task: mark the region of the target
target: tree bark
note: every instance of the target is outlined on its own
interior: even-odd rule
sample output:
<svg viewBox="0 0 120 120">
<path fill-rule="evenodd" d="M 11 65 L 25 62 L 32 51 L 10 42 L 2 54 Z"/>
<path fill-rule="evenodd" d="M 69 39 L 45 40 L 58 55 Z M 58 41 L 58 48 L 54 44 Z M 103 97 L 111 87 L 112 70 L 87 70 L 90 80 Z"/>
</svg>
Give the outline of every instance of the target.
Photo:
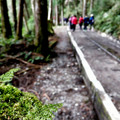
<svg viewBox="0 0 120 120">
<path fill-rule="evenodd" d="M 52 0 L 49 0 L 49 4 L 48 11 L 48 20 L 52 19 L 51 18 L 52 5 Z"/>
<path fill-rule="evenodd" d="M 83 17 L 83 0 L 80 0 L 80 4 L 81 14 Z"/>
<path fill-rule="evenodd" d="M 64 20 L 63 9 L 63 5 L 61 5 L 61 21 L 62 27 L 64 25 L 64 21 L 62 20 Z"/>
<path fill-rule="evenodd" d="M 31 0 L 31 5 L 33 14 L 34 16 L 35 10 L 35 0 Z"/>
<path fill-rule="evenodd" d="M 94 0 L 91 0 L 90 3 L 90 13 L 92 13 Z"/>
<path fill-rule="evenodd" d="M 47 22 L 47 0 L 36 0 L 35 5 L 35 32 L 36 38 L 34 42 L 34 43 L 37 48 L 36 52 L 40 52 L 42 55 L 47 56 L 49 52 L 48 45 L 48 32 L 47 27 L 48 29 Z"/>
<path fill-rule="evenodd" d="M 83 16 L 84 18 L 87 14 L 87 0 L 83 0 Z"/>
<path fill-rule="evenodd" d="M 23 13 L 23 17 L 24 23 L 28 33 L 29 33 L 29 30 L 26 18 L 24 14 Z"/>
<path fill-rule="evenodd" d="M 16 39 L 21 39 L 22 37 L 22 31 L 23 17 L 23 12 L 24 0 L 20 0 L 19 9 L 19 15 L 17 25 L 17 34 Z"/>
<path fill-rule="evenodd" d="M 14 26 L 14 30 L 16 34 L 17 24 L 17 18 L 16 5 L 16 0 L 12 0 L 12 10 L 13 16 Z"/>
<path fill-rule="evenodd" d="M 26 1 L 23 2 L 25 3 L 24 6 L 27 16 L 28 20 L 30 17 L 30 16 L 27 5 Z"/>
<path fill-rule="evenodd" d="M 55 16 L 56 20 L 56 23 L 55 21 L 57 27 L 59 19 L 58 16 L 58 7 L 57 0 L 56 1 L 55 12 L 56 18 Z"/>
<path fill-rule="evenodd" d="M 5 0 L 0 0 L 0 3 L 1 15 L 2 29 L 3 37 L 5 38 L 9 38 L 12 34 L 12 32 L 9 20 L 8 12 L 7 1 Z"/>
</svg>

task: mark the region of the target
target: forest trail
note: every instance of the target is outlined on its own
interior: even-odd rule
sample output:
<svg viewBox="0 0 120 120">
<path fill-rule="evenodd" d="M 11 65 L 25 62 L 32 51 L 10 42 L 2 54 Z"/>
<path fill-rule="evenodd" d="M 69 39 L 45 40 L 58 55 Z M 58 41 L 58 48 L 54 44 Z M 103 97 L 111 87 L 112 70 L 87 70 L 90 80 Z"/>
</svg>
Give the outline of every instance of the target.
<svg viewBox="0 0 120 120">
<path fill-rule="evenodd" d="M 119 44 L 115 41 L 114 40 L 107 37 L 103 37 L 99 34 L 96 32 L 95 32 L 88 30 L 87 31 L 81 30 L 77 27 L 76 31 L 71 33 L 73 36 L 78 45 L 84 54 L 86 59 L 90 65 L 93 71 L 97 78 L 102 84 L 105 90 L 111 98 L 118 110 L 120 111 L 120 76 L 120 63 L 118 62 L 100 49 L 95 43 L 96 42 L 98 43 L 107 49 L 114 50 L 115 50 L 114 52 L 118 54 L 116 55 L 120 55 L 120 44 Z M 95 42 L 93 42 L 94 40 Z"/>
<path fill-rule="evenodd" d="M 67 27 L 65 26 L 63 27 L 56 27 L 55 30 L 56 35 L 59 37 L 58 43 L 55 49 L 57 56 L 58 57 L 54 58 L 52 62 L 46 65 L 41 69 L 37 72 L 37 76 L 36 81 L 34 84 L 33 89 L 39 93 L 41 95 L 43 94 L 43 96 L 41 96 L 41 102 L 42 101 L 47 104 L 48 103 L 63 103 L 63 107 L 55 114 L 55 116 L 54 120 L 97 120 L 95 111 L 94 110 L 92 104 L 89 99 L 87 88 L 85 86 L 83 82 L 83 79 L 79 70 L 77 61 L 76 61 L 69 39 L 67 32 Z"/>
</svg>

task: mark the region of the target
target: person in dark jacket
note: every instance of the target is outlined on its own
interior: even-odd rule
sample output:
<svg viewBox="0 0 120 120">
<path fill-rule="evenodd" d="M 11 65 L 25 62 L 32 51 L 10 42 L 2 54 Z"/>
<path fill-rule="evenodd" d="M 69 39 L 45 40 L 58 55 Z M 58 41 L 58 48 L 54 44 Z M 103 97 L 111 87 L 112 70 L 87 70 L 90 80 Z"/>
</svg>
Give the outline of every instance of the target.
<svg viewBox="0 0 120 120">
<path fill-rule="evenodd" d="M 73 16 L 72 15 L 69 19 L 70 30 L 71 28 L 72 30 L 72 20 Z"/>
<path fill-rule="evenodd" d="M 84 21 L 84 30 L 87 30 L 87 26 L 89 25 L 89 17 L 87 16 L 85 16 Z"/>
<path fill-rule="evenodd" d="M 94 15 L 92 13 L 91 16 L 89 20 L 90 27 L 90 31 L 93 27 L 94 23 Z"/>
</svg>

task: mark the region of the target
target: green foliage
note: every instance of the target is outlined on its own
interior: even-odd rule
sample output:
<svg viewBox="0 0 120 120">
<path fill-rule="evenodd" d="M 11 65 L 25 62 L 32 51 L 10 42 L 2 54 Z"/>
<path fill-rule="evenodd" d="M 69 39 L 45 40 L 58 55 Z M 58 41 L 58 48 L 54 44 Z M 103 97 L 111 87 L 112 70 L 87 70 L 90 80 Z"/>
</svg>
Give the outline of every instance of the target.
<svg viewBox="0 0 120 120">
<path fill-rule="evenodd" d="M 48 23 L 48 34 L 49 36 L 54 34 L 53 25 L 52 21 L 49 20 L 47 23 Z"/>
<path fill-rule="evenodd" d="M 41 55 L 42 56 L 38 55 L 40 56 L 34 55 L 32 55 L 32 51 L 28 52 L 23 52 L 22 54 L 24 57 L 24 59 L 31 63 L 34 63 L 38 61 L 43 61 L 44 57 Z"/>
<path fill-rule="evenodd" d="M 34 16 L 32 15 L 28 21 L 28 28 L 32 31 L 34 31 L 35 27 Z"/>
<path fill-rule="evenodd" d="M 110 9 L 106 12 L 103 11 L 99 13 L 100 14 L 96 16 L 96 26 L 95 24 L 96 29 L 101 30 L 99 31 L 105 32 L 112 35 L 116 37 L 119 37 L 120 35 L 120 25 L 119 27 L 120 23 L 120 10 L 119 9 L 120 3 L 115 4 L 111 9 Z"/>
<path fill-rule="evenodd" d="M 62 104 L 53 104 L 43 105 L 42 102 L 40 102 L 36 96 L 32 94 L 27 92 L 23 92 L 16 88 L 10 85 L 0 84 L 0 119 L 5 120 L 16 120 L 20 119 L 25 120 L 52 120 L 52 119 L 54 116 L 53 112 L 56 112 L 58 108 L 62 107 Z M 13 69 L 0 77 L 4 80 L 3 81 L 9 80 L 13 77 L 13 73 L 17 71 L 19 69 Z"/>
<path fill-rule="evenodd" d="M 5 47 L 6 47 L 6 48 L 11 46 L 13 44 L 17 42 L 15 39 L 11 38 L 7 39 L 3 38 L 0 38 L 0 46 Z"/>
<path fill-rule="evenodd" d="M 21 69 L 18 68 L 15 68 L 10 70 L 4 74 L 0 76 L 0 83 L 6 83 L 11 82 L 15 72 L 16 72 Z"/>
</svg>

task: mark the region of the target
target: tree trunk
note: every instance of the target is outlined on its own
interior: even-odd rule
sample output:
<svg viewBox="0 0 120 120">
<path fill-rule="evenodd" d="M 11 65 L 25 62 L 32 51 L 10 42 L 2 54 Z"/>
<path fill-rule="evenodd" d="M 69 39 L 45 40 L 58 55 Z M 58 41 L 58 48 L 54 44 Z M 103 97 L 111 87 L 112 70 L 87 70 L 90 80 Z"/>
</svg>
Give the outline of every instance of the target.
<svg viewBox="0 0 120 120">
<path fill-rule="evenodd" d="M 58 20 L 59 22 L 58 18 L 59 20 L 58 15 L 58 4 L 56 3 L 55 9 L 55 13 L 56 17 L 55 16 L 56 20 L 56 27 L 58 24 Z M 57 0 L 55 1 L 57 2 Z"/>
<path fill-rule="evenodd" d="M 27 16 L 28 20 L 30 17 L 30 16 L 27 5 L 26 1 L 23 2 L 25 3 L 24 6 Z"/>
<path fill-rule="evenodd" d="M 49 52 L 48 45 L 48 32 L 47 27 L 48 29 L 47 22 L 47 0 L 36 0 L 35 5 L 35 32 L 36 38 L 34 42 L 34 43 L 37 48 L 36 52 L 39 52 L 46 57 L 47 56 Z"/>
<path fill-rule="evenodd" d="M 49 4 L 48 15 L 48 20 L 52 19 L 51 18 L 52 5 L 52 0 L 49 0 Z"/>
<path fill-rule="evenodd" d="M 80 6 L 81 14 L 83 17 L 83 0 L 80 0 Z"/>
<path fill-rule="evenodd" d="M 2 27 L 3 37 L 5 38 L 9 38 L 12 34 L 12 32 L 9 20 L 8 12 L 7 1 L 5 0 L 0 0 L 0 5 L 1 13 Z"/>
<path fill-rule="evenodd" d="M 90 13 L 92 13 L 94 0 L 91 0 L 90 3 Z"/>
<path fill-rule="evenodd" d="M 28 33 L 29 33 L 29 30 L 26 18 L 24 14 L 23 13 L 23 17 L 24 23 Z"/>
<path fill-rule="evenodd" d="M 63 9 L 63 5 L 61 5 L 61 21 L 62 27 L 64 25 L 64 21 L 62 20 L 64 20 Z"/>
<path fill-rule="evenodd" d="M 31 0 L 31 5 L 33 14 L 34 16 L 35 10 L 35 0 Z"/>
<path fill-rule="evenodd" d="M 16 34 L 17 24 L 17 18 L 16 5 L 16 0 L 12 0 L 12 10 L 13 16 L 14 26 L 14 30 Z"/>
<path fill-rule="evenodd" d="M 83 16 L 84 18 L 87 14 L 87 0 L 83 0 Z"/>
<path fill-rule="evenodd" d="M 19 9 L 19 14 L 17 26 L 17 34 L 16 39 L 21 39 L 22 37 L 22 31 L 23 17 L 23 12 L 24 0 L 20 0 Z"/>
</svg>

